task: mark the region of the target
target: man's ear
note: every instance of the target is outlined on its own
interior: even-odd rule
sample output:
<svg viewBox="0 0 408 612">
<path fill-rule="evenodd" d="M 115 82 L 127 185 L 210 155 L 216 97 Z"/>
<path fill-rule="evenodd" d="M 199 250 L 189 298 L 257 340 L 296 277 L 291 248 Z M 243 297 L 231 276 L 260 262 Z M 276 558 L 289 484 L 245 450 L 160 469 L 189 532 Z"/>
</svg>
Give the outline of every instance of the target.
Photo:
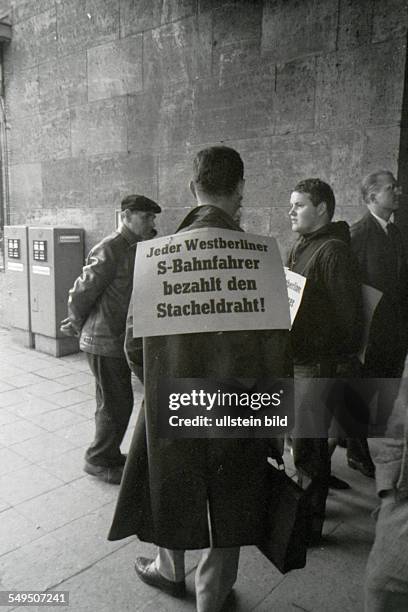
<svg viewBox="0 0 408 612">
<path fill-rule="evenodd" d="M 245 179 L 241 179 L 238 183 L 237 188 L 238 193 L 242 198 L 244 191 L 245 183 Z"/>
<path fill-rule="evenodd" d="M 375 191 L 371 191 L 369 194 L 369 203 L 374 203 L 376 200 L 376 195 L 377 195 Z"/>
<path fill-rule="evenodd" d="M 317 211 L 319 216 L 323 216 L 325 213 L 328 214 L 327 206 L 326 202 L 323 201 L 319 203 L 317 207 Z"/>
<path fill-rule="evenodd" d="M 189 184 L 189 187 L 192 194 L 195 199 L 197 199 L 196 188 L 193 180 L 191 180 Z"/>
</svg>

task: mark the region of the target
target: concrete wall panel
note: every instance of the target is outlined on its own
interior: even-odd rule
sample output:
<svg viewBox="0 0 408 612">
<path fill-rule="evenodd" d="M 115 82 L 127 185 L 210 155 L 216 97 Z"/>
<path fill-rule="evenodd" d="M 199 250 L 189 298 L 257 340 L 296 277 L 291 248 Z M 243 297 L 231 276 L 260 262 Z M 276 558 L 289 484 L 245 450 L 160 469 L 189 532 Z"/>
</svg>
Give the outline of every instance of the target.
<svg viewBox="0 0 408 612">
<path fill-rule="evenodd" d="M 58 49 L 61 56 L 71 54 L 82 48 L 104 43 L 119 37 L 119 0 L 56 0 L 58 27 Z"/>
<path fill-rule="evenodd" d="M 86 106 L 78 107 L 71 111 L 71 125 L 72 155 L 75 157 L 85 155 L 105 154 L 111 152 L 127 151 L 127 129 L 126 120 L 127 102 L 126 97 L 120 97 L 112 100 L 100 102 L 94 102 Z"/>
<path fill-rule="evenodd" d="M 338 11 L 338 0 L 272 0 L 265 3 L 263 14 L 262 48 L 265 55 L 275 61 L 287 61 L 296 57 L 311 53 L 334 51 L 336 47 Z"/>
<path fill-rule="evenodd" d="M 44 200 L 49 208 L 74 208 L 85 209 L 89 208 L 90 198 L 90 187 L 88 163 L 86 159 L 71 158 L 67 160 L 48 161 L 42 164 L 42 180 Z"/>
<path fill-rule="evenodd" d="M 91 101 L 139 92 L 143 89 L 142 72 L 142 35 L 140 34 L 122 40 L 109 43 L 89 49 L 87 54 L 88 64 L 88 99 Z"/>
<path fill-rule="evenodd" d="M 119 154 L 109 157 L 102 156 L 90 160 L 91 200 L 91 206 L 97 208 L 106 207 L 106 210 L 113 210 L 120 207 L 120 203 L 124 196 L 132 193 L 141 194 L 156 200 L 158 191 L 157 170 L 157 162 L 155 156 L 148 154 L 138 154 L 134 155 Z"/>
<path fill-rule="evenodd" d="M 85 104 L 87 101 L 87 77 L 86 52 L 49 61 L 39 65 L 39 76 L 40 106 L 41 112 L 52 112 L 56 110 L 62 110 L 68 107 Z"/>
</svg>

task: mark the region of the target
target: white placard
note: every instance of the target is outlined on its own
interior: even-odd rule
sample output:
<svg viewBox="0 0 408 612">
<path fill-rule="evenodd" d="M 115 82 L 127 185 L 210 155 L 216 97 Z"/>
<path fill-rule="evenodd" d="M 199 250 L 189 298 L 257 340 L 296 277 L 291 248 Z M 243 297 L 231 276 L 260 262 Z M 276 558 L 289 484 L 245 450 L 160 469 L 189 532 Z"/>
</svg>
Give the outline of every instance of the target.
<svg viewBox="0 0 408 612">
<path fill-rule="evenodd" d="M 274 238 L 217 228 L 204 228 L 154 239 L 138 244 L 136 257 L 133 295 L 134 313 L 134 337 L 208 332 L 267 329 L 290 329 L 290 319 L 285 276 L 277 244 Z"/>
<path fill-rule="evenodd" d="M 71 243 L 79 243 L 80 241 L 80 235 L 60 235 L 59 238 L 59 243 L 66 243 L 64 244 Z"/>
<path fill-rule="evenodd" d="M 34 274 L 50 276 L 50 267 L 46 266 L 39 266 L 33 265 L 32 268 L 32 273 Z"/>
<path fill-rule="evenodd" d="M 17 271 L 21 272 L 24 270 L 24 266 L 22 263 L 16 262 L 8 262 L 7 265 L 7 269 L 11 271 Z"/>
<path fill-rule="evenodd" d="M 291 320 L 292 326 L 294 321 L 300 305 L 302 298 L 307 278 L 286 268 L 285 266 L 285 272 L 286 280 Z"/>
</svg>

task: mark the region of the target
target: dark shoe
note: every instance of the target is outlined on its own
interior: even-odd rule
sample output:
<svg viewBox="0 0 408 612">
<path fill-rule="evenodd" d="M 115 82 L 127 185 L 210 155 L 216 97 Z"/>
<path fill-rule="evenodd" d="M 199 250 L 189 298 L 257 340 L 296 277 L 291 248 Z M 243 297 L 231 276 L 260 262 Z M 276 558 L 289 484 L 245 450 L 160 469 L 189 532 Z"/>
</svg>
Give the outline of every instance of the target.
<svg viewBox="0 0 408 612">
<path fill-rule="evenodd" d="M 374 464 L 367 462 L 359 461 L 352 458 L 347 458 L 347 462 L 350 468 L 360 471 L 364 475 L 369 478 L 375 479 L 375 468 Z"/>
<path fill-rule="evenodd" d="M 349 484 L 345 481 L 333 475 L 330 475 L 329 480 L 329 488 L 336 490 L 346 490 L 351 488 Z"/>
<path fill-rule="evenodd" d="M 94 465 L 88 462 L 85 462 L 84 469 L 86 473 L 91 475 L 106 483 L 119 485 L 120 484 L 123 472 L 123 466 L 107 467 Z"/>
<path fill-rule="evenodd" d="M 135 563 L 134 567 L 138 576 L 144 583 L 157 588 L 176 598 L 181 598 L 185 596 L 186 591 L 185 580 L 177 582 L 168 580 L 157 571 L 153 560 L 143 557 L 137 557 Z"/>
</svg>

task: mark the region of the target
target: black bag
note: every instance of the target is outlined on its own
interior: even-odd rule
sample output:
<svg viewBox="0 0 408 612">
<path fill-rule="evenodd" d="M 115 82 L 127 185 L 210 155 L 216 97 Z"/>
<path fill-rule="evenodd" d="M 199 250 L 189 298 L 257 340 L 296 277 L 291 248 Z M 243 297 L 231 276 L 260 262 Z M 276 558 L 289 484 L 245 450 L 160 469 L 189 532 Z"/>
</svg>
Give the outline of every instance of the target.
<svg viewBox="0 0 408 612">
<path fill-rule="evenodd" d="M 303 568 L 306 563 L 308 516 L 308 504 L 305 496 L 306 492 L 287 475 L 282 461 L 283 469 L 277 469 L 269 463 L 269 488 L 268 515 L 264 538 L 258 548 L 283 574 L 295 569 Z"/>
</svg>

